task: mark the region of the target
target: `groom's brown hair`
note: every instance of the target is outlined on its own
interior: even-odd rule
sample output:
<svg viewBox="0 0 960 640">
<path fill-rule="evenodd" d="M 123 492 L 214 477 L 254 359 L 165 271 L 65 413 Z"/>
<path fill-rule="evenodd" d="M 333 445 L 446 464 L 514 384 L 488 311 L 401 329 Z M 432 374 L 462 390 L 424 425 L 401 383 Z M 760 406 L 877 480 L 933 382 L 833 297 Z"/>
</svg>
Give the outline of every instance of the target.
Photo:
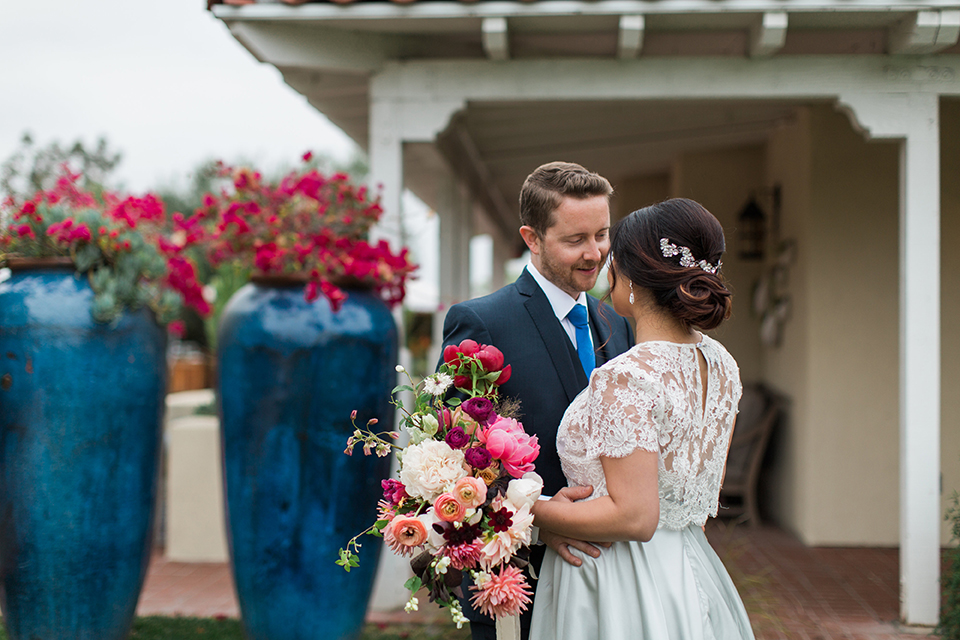
<svg viewBox="0 0 960 640">
<path fill-rule="evenodd" d="M 529 175 L 524 182 L 520 192 L 520 225 L 532 227 L 541 238 L 553 223 L 552 214 L 559 206 L 563 197 L 571 197 L 582 199 L 597 196 L 609 196 L 614 192 L 609 182 L 598 174 L 589 171 L 578 164 L 566 162 L 552 162 L 540 166 Z"/>
</svg>

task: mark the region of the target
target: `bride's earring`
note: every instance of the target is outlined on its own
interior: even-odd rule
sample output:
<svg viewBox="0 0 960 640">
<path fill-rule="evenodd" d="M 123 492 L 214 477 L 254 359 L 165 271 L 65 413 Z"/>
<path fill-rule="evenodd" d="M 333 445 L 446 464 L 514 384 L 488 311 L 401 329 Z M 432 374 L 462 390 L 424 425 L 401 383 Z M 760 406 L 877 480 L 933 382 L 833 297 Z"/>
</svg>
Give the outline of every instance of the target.
<svg viewBox="0 0 960 640">
<path fill-rule="evenodd" d="M 633 290 L 633 286 L 632 279 L 629 283 L 630 292 L 629 297 L 628 299 L 630 304 L 633 305 L 635 301 L 635 298 Z"/>
</svg>

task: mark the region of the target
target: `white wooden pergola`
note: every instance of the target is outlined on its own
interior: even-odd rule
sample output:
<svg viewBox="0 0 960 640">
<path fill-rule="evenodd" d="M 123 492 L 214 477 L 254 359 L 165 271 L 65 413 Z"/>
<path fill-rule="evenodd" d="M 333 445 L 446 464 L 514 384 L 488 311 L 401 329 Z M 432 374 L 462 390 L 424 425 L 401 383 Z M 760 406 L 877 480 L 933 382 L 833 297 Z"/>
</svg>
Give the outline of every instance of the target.
<svg viewBox="0 0 960 640">
<path fill-rule="evenodd" d="M 960 2 L 940 0 L 921 2 L 795 0 L 543 0 L 531 2 L 499 1 L 309 4 L 296 7 L 264 2 L 242 6 L 215 5 L 213 11 L 258 60 L 278 67 L 287 82 L 369 152 L 373 182 L 382 184 L 386 211 L 401 211 L 401 192 L 408 187 L 441 213 L 441 302 L 448 304 L 468 296 L 468 242 L 478 227 L 494 236 L 496 256 L 510 257 L 517 241 L 516 195 L 524 176 L 536 165 L 575 151 L 579 161 L 612 179 L 656 171 L 682 150 L 761 141 L 798 103 L 829 102 L 846 111 L 865 137 L 900 141 L 900 513 L 901 617 L 907 624 L 935 625 L 939 609 L 940 377 L 940 147 L 938 102 L 941 96 L 960 96 Z"/>
</svg>

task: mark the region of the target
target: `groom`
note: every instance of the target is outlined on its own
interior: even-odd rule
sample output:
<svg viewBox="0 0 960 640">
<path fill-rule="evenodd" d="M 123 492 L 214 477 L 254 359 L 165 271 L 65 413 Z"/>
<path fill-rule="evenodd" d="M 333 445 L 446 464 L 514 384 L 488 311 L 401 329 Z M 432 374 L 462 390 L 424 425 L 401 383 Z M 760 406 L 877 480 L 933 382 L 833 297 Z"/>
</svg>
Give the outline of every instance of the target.
<svg viewBox="0 0 960 640">
<path fill-rule="evenodd" d="M 556 433 L 565 409 L 587 384 L 589 372 L 633 345 L 633 334 L 626 320 L 585 292 L 593 288 L 609 250 L 611 186 L 606 179 L 574 163 L 554 162 L 540 166 L 526 178 L 520 193 L 520 233 L 531 254 L 530 262 L 516 281 L 487 296 L 453 305 L 448 311 L 444 325 L 444 346 L 468 339 L 498 347 L 513 370 L 510 379 L 499 388 L 502 397 L 520 400 L 521 421 L 526 432 L 537 435 L 541 450 L 535 468 L 544 481 L 544 495 L 554 495 L 566 486 L 556 447 Z M 595 556 L 600 554 L 595 545 L 542 531 L 539 538 L 573 565 L 581 562 L 569 551 L 570 546 Z M 493 620 L 466 606 L 473 640 L 495 640 Z M 521 617 L 522 639 L 528 638 L 532 607 Z M 573 500 L 587 497 L 589 489 L 566 489 L 565 494 Z M 533 563 L 539 570 L 543 547 L 534 548 Z"/>
</svg>

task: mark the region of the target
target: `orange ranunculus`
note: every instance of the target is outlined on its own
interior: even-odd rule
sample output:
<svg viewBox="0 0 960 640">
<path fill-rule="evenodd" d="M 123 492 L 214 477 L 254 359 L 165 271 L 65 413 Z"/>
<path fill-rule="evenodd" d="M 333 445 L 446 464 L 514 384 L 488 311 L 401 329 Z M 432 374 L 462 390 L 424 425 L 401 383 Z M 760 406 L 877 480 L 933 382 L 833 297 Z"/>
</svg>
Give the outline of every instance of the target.
<svg viewBox="0 0 960 640">
<path fill-rule="evenodd" d="M 456 496 L 450 493 L 444 493 L 439 496 L 434 503 L 434 510 L 438 518 L 447 522 L 461 522 L 465 516 L 466 506 L 458 500 Z"/>
<path fill-rule="evenodd" d="M 412 554 L 414 549 L 422 545 L 426 542 L 428 534 L 425 525 L 420 519 L 409 516 L 397 516 L 384 528 L 384 539 L 394 552 L 404 555 Z"/>
</svg>

